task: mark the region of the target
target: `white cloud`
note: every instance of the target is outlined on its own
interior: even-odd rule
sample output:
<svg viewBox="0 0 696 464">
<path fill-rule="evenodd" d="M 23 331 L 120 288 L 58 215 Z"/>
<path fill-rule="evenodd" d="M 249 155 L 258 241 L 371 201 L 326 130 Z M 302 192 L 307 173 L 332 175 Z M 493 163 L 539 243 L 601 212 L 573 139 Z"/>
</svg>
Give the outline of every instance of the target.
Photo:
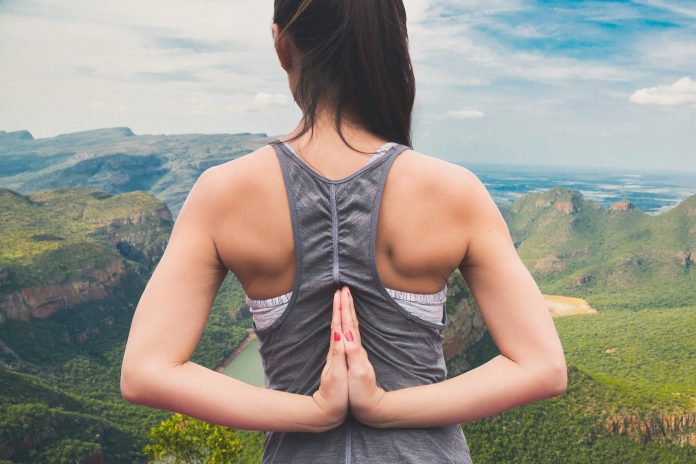
<svg viewBox="0 0 696 464">
<path fill-rule="evenodd" d="M 638 39 L 636 46 L 636 52 L 638 56 L 640 66 L 644 69 L 651 69 L 673 73 L 689 65 L 693 70 L 693 63 L 696 63 L 696 41 L 693 35 L 680 30 L 674 31 L 655 32 L 650 34 L 645 34 L 642 38 Z"/>
<path fill-rule="evenodd" d="M 465 118 L 480 118 L 484 117 L 484 113 L 482 111 L 474 109 L 463 109 L 459 110 L 450 110 L 445 113 L 445 116 L 448 117 L 460 119 Z"/>
<path fill-rule="evenodd" d="M 642 88 L 635 91 L 630 97 L 631 102 L 644 105 L 672 106 L 688 104 L 696 104 L 696 81 L 691 81 L 690 76 L 686 76 L 669 85 L 663 85 L 647 88 Z"/>
<path fill-rule="evenodd" d="M 285 105 L 289 103 L 289 99 L 283 94 L 273 94 L 262 92 L 258 92 L 251 100 L 251 107 L 259 109 L 271 106 L 281 105 Z"/>
<path fill-rule="evenodd" d="M 696 9 L 687 7 L 681 4 L 672 1 L 654 0 L 637 0 L 637 3 L 639 3 L 655 7 L 668 10 L 676 14 L 694 18 L 696 18 Z"/>
<path fill-rule="evenodd" d="M 296 120 L 285 74 L 276 60 L 270 30 L 273 2 L 210 0 L 203 2 L 171 2 L 166 0 L 103 2 L 84 0 L 49 1 L 45 0 L 10 0 L 0 2 L 0 103 L 0 129 L 30 129 L 37 138 L 59 133 L 115 125 L 129 125 L 136 133 L 217 132 L 274 132 Z M 270 117 L 259 110 L 286 104 L 288 108 Z"/>
<path fill-rule="evenodd" d="M 695 73 L 696 53 L 694 8 L 689 1 L 641 0 L 662 10 L 645 9 L 630 2 L 565 2 L 573 7 L 560 9 L 528 0 L 404 0 L 408 16 L 409 48 L 417 82 L 414 133 L 415 145 L 463 159 L 463 152 L 452 148 L 461 140 L 473 158 L 528 162 L 582 160 L 589 163 L 615 159 L 617 164 L 642 159 L 649 166 L 657 153 L 671 153 L 674 159 L 693 151 L 693 123 L 676 110 L 640 114 L 630 102 L 631 90 Z M 204 0 L 197 2 L 163 0 L 103 2 L 88 0 L 0 0 L 0 130 L 28 129 L 37 137 L 98 127 L 129 126 L 137 133 L 176 133 L 263 132 L 280 135 L 294 126 L 302 115 L 292 99 L 286 75 L 278 63 L 270 32 L 274 3 L 255 0 Z M 676 102 L 690 98 L 673 84 L 635 91 L 633 98 Z M 681 26 L 640 28 L 637 21 L 649 18 Z M 568 51 L 562 47 L 568 24 L 577 24 Z M 603 29 L 601 35 L 591 21 L 616 22 L 618 30 Z M 611 54 L 604 54 L 605 39 L 616 39 L 622 34 Z M 457 121 L 476 131 L 449 131 Z"/>
<path fill-rule="evenodd" d="M 466 109 L 453 110 L 449 110 L 442 114 L 427 114 L 426 117 L 434 119 L 459 119 L 478 118 L 482 118 L 485 116 L 484 112 L 476 109 L 470 108 L 464 108 Z"/>
<path fill-rule="evenodd" d="M 600 58 L 592 60 L 542 54 L 537 52 L 517 51 L 502 46 L 488 35 L 480 32 L 479 26 L 524 38 L 536 38 L 559 34 L 557 26 L 550 24 L 534 24 L 524 23 L 510 26 L 495 15 L 531 9 L 529 2 L 509 1 L 439 0 L 411 0 L 405 2 L 407 8 L 412 7 L 418 14 L 415 18 L 409 10 L 409 33 L 412 59 L 420 82 L 442 86 L 487 85 L 511 79 L 519 79 L 553 85 L 569 85 L 571 80 L 626 81 L 641 76 L 635 69 L 629 71 Z"/>
</svg>

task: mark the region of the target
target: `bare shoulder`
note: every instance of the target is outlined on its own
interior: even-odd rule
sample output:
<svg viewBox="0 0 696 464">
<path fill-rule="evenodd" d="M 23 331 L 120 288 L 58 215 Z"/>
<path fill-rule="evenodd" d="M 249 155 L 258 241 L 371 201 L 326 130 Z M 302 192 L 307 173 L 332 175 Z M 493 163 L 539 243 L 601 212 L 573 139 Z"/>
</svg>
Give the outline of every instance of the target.
<svg viewBox="0 0 696 464">
<path fill-rule="evenodd" d="M 472 253 L 481 237 L 489 236 L 492 232 L 504 238 L 509 238 L 507 226 L 501 213 L 486 187 L 477 175 L 466 167 L 410 149 L 402 153 L 403 158 L 398 166 L 409 183 L 417 186 L 419 198 L 431 198 L 429 215 L 433 218 L 436 213 L 448 219 L 439 221 L 451 230 L 456 239 L 452 242 L 458 244 L 457 248 L 462 250 L 461 263 L 469 263 L 476 253 Z"/>
<path fill-rule="evenodd" d="M 275 151 L 271 145 L 266 144 L 251 152 L 211 168 L 211 182 L 219 184 L 220 189 L 224 187 L 233 190 L 241 190 L 248 192 L 256 186 L 262 186 L 266 180 L 270 178 L 275 171 L 279 170 L 275 155 Z"/>
<path fill-rule="evenodd" d="M 240 203 L 233 200 L 244 197 L 246 203 L 257 194 L 268 193 L 268 188 L 274 184 L 276 179 L 275 172 L 280 170 L 276 161 L 273 146 L 265 145 L 249 153 L 207 169 L 200 175 L 194 186 L 194 190 L 200 190 L 199 196 L 205 197 L 205 202 L 208 207 L 214 209 L 216 214 L 224 213 Z"/>
<path fill-rule="evenodd" d="M 410 179 L 417 180 L 418 187 L 431 195 L 437 195 L 437 199 L 447 206 L 454 215 L 460 215 L 466 219 L 470 219 L 472 215 L 482 208 L 490 207 L 492 200 L 486 187 L 476 174 L 466 167 L 408 148 L 401 156 L 403 157 L 399 167 Z"/>
</svg>

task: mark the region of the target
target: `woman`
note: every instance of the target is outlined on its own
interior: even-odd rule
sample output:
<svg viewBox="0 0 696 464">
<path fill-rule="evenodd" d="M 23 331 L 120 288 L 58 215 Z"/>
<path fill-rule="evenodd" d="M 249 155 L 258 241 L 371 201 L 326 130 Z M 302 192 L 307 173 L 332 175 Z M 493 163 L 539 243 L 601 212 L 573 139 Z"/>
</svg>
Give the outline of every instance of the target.
<svg viewBox="0 0 696 464">
<path fill-rule="evenodd" d="M 276 0 L 272 29 L 276 52 L 294 97 L 304 114 L 300 125 L 287 136 L 246 155 L 205 171 L 196 182 L 179 214 L 166 250 L 136 308 L 122 367 L 121 391 L 127 401 L 183 413 L 212 423 L 265 432 L 263 463 L 471 463 L 468 445 L 459 424 L 490 416 L 522 404 L 561 394 L 566 389 L 566 368 L 562 346 L 540 291 L 517 254 L 502 216 L 478 177 L 465 168 L 419 153 L 411 148 L 411 118 L 415 89 L 408 48 L 405 10 L 401 0 Z M 266 389 L 250 385 L 190 362 L 215 296 L 228 270 L 234 272 L 244 288 L 253 317 L 266 376 Z M 501 354 L 483 365 L 447 380 L 441 338 L 448 317 L 443 307 L 447 279 L 456 268 L 462 272 Z"/>
</svg>

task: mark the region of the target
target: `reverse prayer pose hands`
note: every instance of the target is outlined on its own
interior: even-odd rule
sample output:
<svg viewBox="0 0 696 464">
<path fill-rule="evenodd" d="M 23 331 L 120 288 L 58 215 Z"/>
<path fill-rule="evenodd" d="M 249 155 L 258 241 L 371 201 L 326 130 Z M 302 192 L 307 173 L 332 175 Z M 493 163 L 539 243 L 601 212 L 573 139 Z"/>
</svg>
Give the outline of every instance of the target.
<svg viewBox="0 0 696 464">
<path fill-rule="evenodd" d="M 380 402 L 386 391 L 377 385 L 375 372 L 361 343 L 359 327 L 352 296 L 348 287 L 343 287 L 334 293 L 331 329 L 331 340 L 326 362 L 322 375 L 319 389 L 312 395 L 319 407 L 327 414 L 329 421 L 337 426 L 345 420 L 349 410 L 356 419 L 368 425 L 373 420 Z"/>
<path fill-rule="evenodd" d="M 336 290 L 333 297 L 333 307 L 330 344 L 325 365 L 322 372 L 319 388 L 312 395 L 315 402 L 324 414 L 327 424 L 327 430 L 340 425 L 348 415 L 349 408 L 348 383 L 348 368 L 342 334 L 341 308 L 343 296 L 341 291 Z"/>
</svg>

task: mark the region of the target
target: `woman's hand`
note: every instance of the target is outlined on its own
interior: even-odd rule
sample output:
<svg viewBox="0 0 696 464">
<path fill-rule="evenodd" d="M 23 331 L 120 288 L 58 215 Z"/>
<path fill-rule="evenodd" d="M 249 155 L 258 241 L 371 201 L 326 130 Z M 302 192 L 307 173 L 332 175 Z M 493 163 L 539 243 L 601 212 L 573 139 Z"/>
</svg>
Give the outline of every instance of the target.
<svg viewBox="0 0 696 464">
<path fill-rule="evenodd" d="M 375 371 L 368 358 L 367 352 L 362 346 L 358 323 L 353 300 L 348 287 L 343 287 L 341 291 L 341 316 L 342 328 L 345 339 L 345 351 L 348 369 L 348 393 L 351 413 L 356 419 L 368 426 L 377 419 L 377 407 L 386 393 L 376 382 Z"/>
<path fill-rule="evenodd" d="M 342 292 L 338 290 L 334 293 L 333 304 L 333 312 L 331 326 L 331 340 L 329 350 L 324 368 L 322 372 L 319 389 L 313 393 L 312 397 L 325 416 L 328 430 L 340 425 L 347 417 L 349 408 L 348 387 L 348 378 L 347 365 L 344 345 L 341 314 L 342 304 Z"/>
</svg>

